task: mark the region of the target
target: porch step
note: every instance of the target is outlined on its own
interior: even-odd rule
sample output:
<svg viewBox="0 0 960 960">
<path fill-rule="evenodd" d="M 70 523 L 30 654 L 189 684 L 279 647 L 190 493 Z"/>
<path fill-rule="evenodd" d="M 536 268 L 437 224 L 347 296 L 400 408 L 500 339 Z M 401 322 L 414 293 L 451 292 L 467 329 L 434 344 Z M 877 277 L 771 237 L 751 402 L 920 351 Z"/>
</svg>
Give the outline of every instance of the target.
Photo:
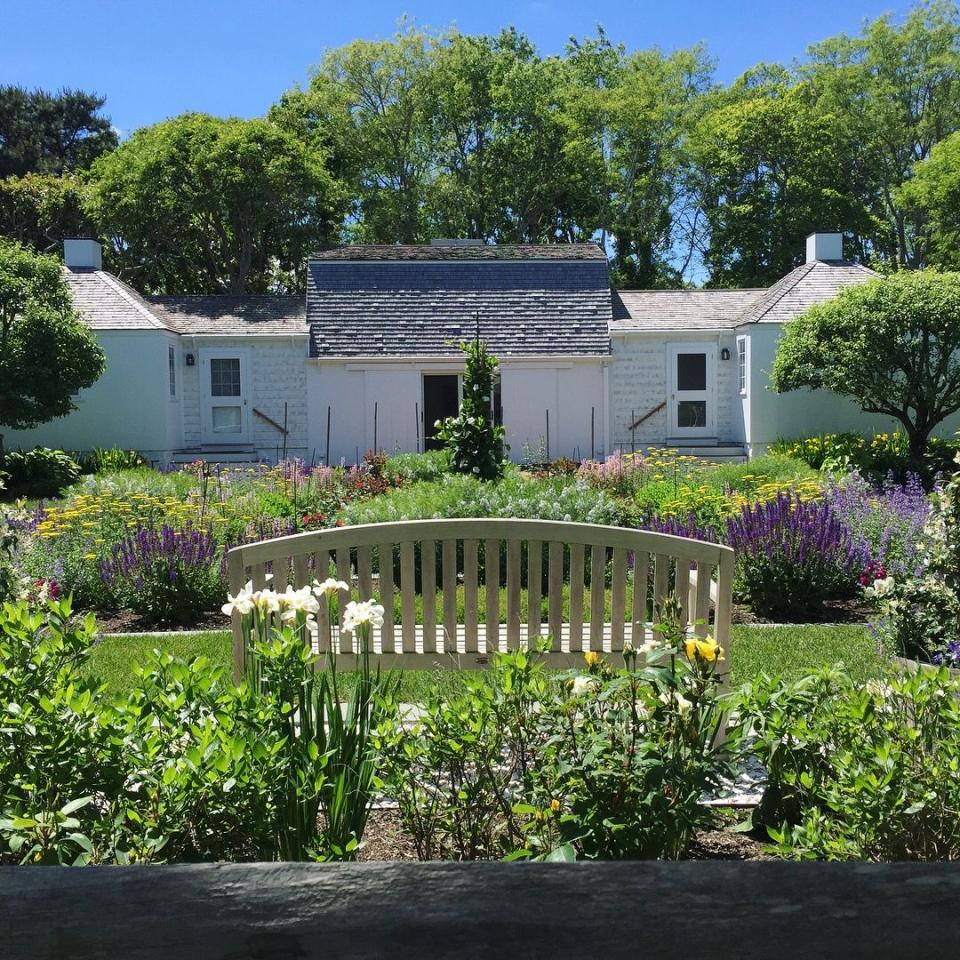
<svg viewBox="0 0 960 960">
<path fill-rule="evenodd" d="M 723 443 L 694 445 L 689 443 L 674 443 L 668 442 L 664 444 L 653 444 L 648 446 L 677 450 L 683 455 L 693 456 L 719 463 L 742 463 L 748 460 L 747 450 L 744 445 Z"/>
<path fill-rule="evenodd" d="M 199 460 L 209 463 L 255 463 L 260 461 L 255 447 L 251 445 L 209 445 L 195 448 L 186 448 L 174 451 L 170 458 L 171 462 L 183 464 L 192 463 Z"/>
</svg>

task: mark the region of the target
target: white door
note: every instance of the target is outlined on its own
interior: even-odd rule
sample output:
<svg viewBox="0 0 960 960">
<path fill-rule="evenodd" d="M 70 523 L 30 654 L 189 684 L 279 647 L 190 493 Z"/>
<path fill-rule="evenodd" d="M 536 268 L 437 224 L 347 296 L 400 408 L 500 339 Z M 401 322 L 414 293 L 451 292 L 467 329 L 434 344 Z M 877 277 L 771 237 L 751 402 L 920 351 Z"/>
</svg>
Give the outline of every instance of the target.
<svg viewBox="0 0 960 960">
<path fill-rule="evenodd" d="M 208 350 L 201 353 L 201 439 L 203 443 L 221 445 L 248 442 L 250 429 L 249 396 L 249 353 L 244 350 Z"/>
<path fill-rule="evenodd" d="M 669 439 L 700 438 L 716 438 L 716 344 L 685 343 L 668 345 L 668 384 L 669 388 L 668 405 Z"/>
</svg>

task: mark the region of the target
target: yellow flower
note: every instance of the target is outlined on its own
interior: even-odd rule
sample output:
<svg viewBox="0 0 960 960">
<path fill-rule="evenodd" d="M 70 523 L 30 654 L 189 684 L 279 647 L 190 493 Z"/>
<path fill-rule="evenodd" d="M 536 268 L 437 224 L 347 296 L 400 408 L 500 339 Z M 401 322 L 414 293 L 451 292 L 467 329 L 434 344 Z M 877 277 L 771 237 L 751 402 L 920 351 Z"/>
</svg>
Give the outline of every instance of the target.
<svg viewBox="0 0 960 960">
<path fill-rule="evenodd" d="M 83 559 L 88 560 L 96 559 L 96 554 L 94 553 L 88 553 L 83 555 Z"/>
<path fill-rule="evenodd" d="M 707 662 L 713 662 L 716 660 L 722 660 L 724 651 L 716 642 L 713 638 L 707 637 L 706 639 L 692 638 L 686 640 L 684 645 L 687 658 L 692 661 L 696 658 L 702 659 Z"/>
<path fill-rule="evenodd" d="M 555 798 L 551 800 L 550 807 L 551 811 L 555 813 L 559 812 L 561 805 L 558 799 Z"/>
<path fill-rule="evenodd" d="M 594 651 L 589 651 L 584 654 L 584 661 L 588 667 L 592 667 L 598 664 L 600 660 L 599 654 Z"/>
</svg>

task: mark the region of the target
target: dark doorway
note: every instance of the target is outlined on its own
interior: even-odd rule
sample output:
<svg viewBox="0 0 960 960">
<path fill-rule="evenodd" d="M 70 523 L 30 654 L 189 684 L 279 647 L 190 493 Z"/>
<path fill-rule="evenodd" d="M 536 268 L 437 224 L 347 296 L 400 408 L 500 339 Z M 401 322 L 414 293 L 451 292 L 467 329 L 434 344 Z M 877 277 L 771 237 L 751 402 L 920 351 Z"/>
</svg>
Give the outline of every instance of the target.
<svg viewBox="0 0 960 960">
<path fill-rule="evenodd" d="M 457 374 L 423 375 L 424 418 L 424 450 L 433 450 L 442 448 L 443 444 L 436 436 L 436 421 L 455 416 L 459 410 L 459 378 Z"/>
</svg>

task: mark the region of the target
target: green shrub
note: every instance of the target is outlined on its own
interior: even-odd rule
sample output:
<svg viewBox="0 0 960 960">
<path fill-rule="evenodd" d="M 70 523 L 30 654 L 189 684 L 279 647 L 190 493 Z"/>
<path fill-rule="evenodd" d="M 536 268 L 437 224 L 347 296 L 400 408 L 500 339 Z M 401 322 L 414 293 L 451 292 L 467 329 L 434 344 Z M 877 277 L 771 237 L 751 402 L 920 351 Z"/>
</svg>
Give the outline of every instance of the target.
<svg viewBox="0 0 960 960">
<path fill-rule="evenodd" d="M 567 679 L 562 696 L 540 706 L 542 741 L 528 770 L 525 798 L 518 810 L 534 815 L 526 826 L 526 855 L 592 859 L 674 859 L 685 855 L 695 829 L 709 825 L 714 815 L 702 803 L 703 794 L 717 788 L 721 775 L 731 773 L 716 745 L 723 721 L 715 658 L 724 655 L 711 640 L 684 642 L 678 623 L 678 604 L 669 601 L 656 630 L 657 646 L 640 668 L 635 655 L 627 653 L 624 669 L 615 669 L 600 660 L 589 664 L 587 673 Z"/>
<path fill-rule="evenodd" d="M 498 483 L 484 483 L 470 476 L 447 475 L 438 481 L 417 483 L 391 490 L 372 500 L 350 504 L 341 512 L 341 518 L 348 524 L 382 523 L 404 520 L 481 517 L 546 519 L 620 525 L 628 524 L 631 519 L 629 506 L 583 483 L 571 483 L 568 478 L 558 477 L 540 480 L 523 477 L 512 468 Z"/>
<path fill-rule="evenodd" d="M 81 474 L 80 465 L 64 451 L 38 447 L 28 451 L 15 451 L 4 454 L 2 468 L 6 475 L 7 494 L 13 496 L 41 498 L 54 496 L 64 489 L 77 481 Z"/>
<path fill-rule="evenodd" d="M 456 472 L 474 476 L 482 480 L 491 480 L 501 476 L 503 468 L 503 447 L 504 427 L 494 423 L 492 413 L 493 379 L 497 369 L 497 359 L 487 352 L 485 341 L 477 340 L 461 343 L 465 358 L 461 407 L 458 415 L 437 423 L 437 437 L 444 442 L 450 456 L 450 467 Z"/>
<path fill-rule="evenodd" d="M 32 609 L 23 603 L 0 608 L 0 863 L 112 863 L 213 860 L 321 859 L 350 857 L 360 843 L 369 796 L 359 818 L 355 783 L 372 783 L 371 755 L 354 706 L 342 716 L 336 695 L 335 667 L 317 672 L 301 631 L 293 628 L 271 631 L 255 646 L 258 683 L 235 686 L 226 672 L 199 656 L 188 662 L 157 652 L 137 675 L 134 687 L 125 698 L 112 704 L 85 668 L 96 634 L 93 620 L 76 621 L 66 600 Z M 390 689 L 360 684 L 352 699 L 370 711 L 373 698 Z"/>
<path fill-rule="evenodd" d="M 399 453 L 388 458 L 383 472 L 393 485 L 437 480 L 450 471 L 450 452 L 444 449 L 417 453 Z"/>
<path fill-rule="evenodd" d="M 831 669 L 788 683 L 762 675 L 740 693 L 739 708 L 743 729 L 749 732 L 749 748 L 767 768 L 767 783 L 755 822 L 766 827 L 780 854 L 797 859 L 864 860 L 880 861 L 956 859 L 960 854 L 960 720 L 960 684 L 945 671 L 904 673 L 891 670 L 881 681 L 857 682 L 841 670 Z"/>
<path fill-rule="evenodd" d="M 850 432 L 789 440 L 779 440 L 769 448 L 771 453 L 784 455 L 801 460 L 816 470 L 848 472 L 855 470 L 875 483 L 880 483 L 890 474 L 901 483 L 905 479 L 910 468 L 908 437 L 900 432 L 874 434 L 872 437 Z M 939 473 L 951 470 L 953 460 L 960 448 L 960 442 L 930 437 L 924 458 L 925 481 Z"/>
<path fill-rule="evenodd" d="M 84 473 L 92 473 L 96 474 L 143 468 L 148 465 L 137 451 L 118 448 L 95 448 L 87 452 L 75 456 Z"/>
<path fill-rule="evenodd" d="M 710 821 L 711 813 L 699 800 L 727 768 L 715 747 L 721 719 L 714 668 L 718 649 L 710 640 L 684 648 L 678 628 L 662 624 L 659 644 L 641 670 L 634 655 L 628 653 L 622 670 L 605 663 L 595 654 L 587 654 L 585 674 L 548 675 L 535 652 L 520 651 L 497 655 L 490 672 L 464 678 L 465 691 L 451 695 L 435 686 L 411 730 L 398 712 L 380 728 L 385 790 L 398 801 L 401 816 L 422 858 L 474 859 L 505 856 L 559 859 L 624 859 L 678 857 L 686 851 L 693 829 Z"/>
</svg>

